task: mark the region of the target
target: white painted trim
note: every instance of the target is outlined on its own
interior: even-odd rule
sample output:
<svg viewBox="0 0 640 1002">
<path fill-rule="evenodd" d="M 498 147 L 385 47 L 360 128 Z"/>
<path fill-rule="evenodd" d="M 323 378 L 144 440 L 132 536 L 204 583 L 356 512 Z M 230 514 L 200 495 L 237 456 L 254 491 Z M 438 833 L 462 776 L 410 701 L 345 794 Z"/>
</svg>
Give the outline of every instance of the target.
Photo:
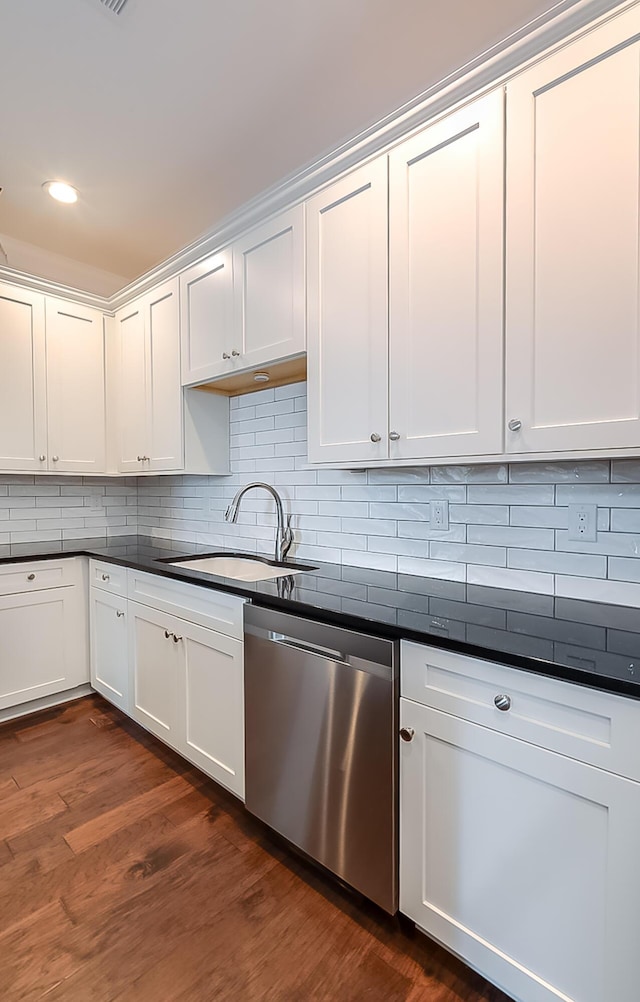
<svg viewBox="0 0 640 1002">
<path fill-rule="evenodd" d="M 113 311 L 111 300 L 100 296 L 67 286 L 4 266 L 0 266 L 0 282 L 9 284 L 22 289 L 26 288 L 46 295 L 64 299 L 98 309 L 104 313 L 111 315 Z"/>
<path fill-rule="evenodd" d="M 392 113 L 295 172 L 246 203 L 196 240 L 107 299 L 0 266 L 0 280 L 88 305 L 112 314 L 127 303 L 207 256 L 221 250 L 244 231 L 267 220 L 270 215 L 293 206 L 346 171 L 367 161 L 440 114 L 506 80 L 548 50 L 576 34 L 638 5 L 640 0 L 558 0 L 550 9 L 492 47 Z"/>
<path fill-rule="evenodd" d="M 0 712 L 0 724 L 10 720 L 29 716 L 39 711 L 72 701 L 93 693 L 94 691 L 89 683 L 84 683 L 77 687 L 14 706 L 6 708 Z"/>
</svg>

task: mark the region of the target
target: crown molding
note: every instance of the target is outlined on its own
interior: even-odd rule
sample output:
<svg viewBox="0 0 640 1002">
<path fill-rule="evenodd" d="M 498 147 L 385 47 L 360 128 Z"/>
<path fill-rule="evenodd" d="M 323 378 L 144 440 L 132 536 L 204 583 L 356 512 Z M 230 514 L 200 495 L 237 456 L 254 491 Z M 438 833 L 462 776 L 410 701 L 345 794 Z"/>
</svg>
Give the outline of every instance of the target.
<svg viewBox="0 0 640 1002">
<path fill-rule="evenodd" d="M 49 296 L 62 298 L 94 308 L 108 314 L 112 313 L 111 299 L 99 296 L 73 287 L 69 287 L 37 276 L 4 266 L 0 266 L 0 281 L 9 284 L 39 292 Z"/>
<path fill-rule="evenodd" d="M 550 9 L 492 47 L 389 115 L 285 178 L 246 203 L 196 240 L 108 298 L 67 287 L 0 266 L 0 280 L 79 302 L 111 314 L 132 300 L 206 257 L 221 250 L 244 231 L 306 198 L 314 191 L 356 166 L 379 154 L 431 120 L 490 88 L 500 85 L 549 49 L 560 44 L 583 29 L 588 29 L 638 5 L 640 0 L 559 0 Z"/>
</svg>

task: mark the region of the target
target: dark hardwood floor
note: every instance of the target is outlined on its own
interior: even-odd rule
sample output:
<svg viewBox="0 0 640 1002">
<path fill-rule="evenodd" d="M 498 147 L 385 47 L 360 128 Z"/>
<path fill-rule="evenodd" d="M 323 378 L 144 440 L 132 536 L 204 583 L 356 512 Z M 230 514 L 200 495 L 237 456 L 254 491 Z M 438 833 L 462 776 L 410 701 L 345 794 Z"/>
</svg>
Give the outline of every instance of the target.
<svg viewBox="0 0 640 1002">
<path fill-rule="evenodd" d="M 320 1000 L 388 1002 L 508 1002 L 507 998 L 409 926 L 356 899 L 285 849 L 229 795 L 95 695 L 62 707 L 0 726 L 0 999 L 4 1001 L 45 999 L 49 1002 L 207 1002 L 211 1000 L 273 1000 L 277 1002 Z"/>
</svg>

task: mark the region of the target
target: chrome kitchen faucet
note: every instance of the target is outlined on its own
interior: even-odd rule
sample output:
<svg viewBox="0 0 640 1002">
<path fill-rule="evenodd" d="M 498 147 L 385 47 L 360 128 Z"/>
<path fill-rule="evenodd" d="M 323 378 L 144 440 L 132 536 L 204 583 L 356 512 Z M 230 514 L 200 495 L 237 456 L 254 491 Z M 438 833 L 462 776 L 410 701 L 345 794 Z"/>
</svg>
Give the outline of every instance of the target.
<svg viewBox="0 0 640 1002">
<path fill-rule="evenodd" d="M 241 500 L 248 491 L 257 488 L 265 489 L 274 499 L 276 507 L 277 521 L 275 544 L 275 560 L 280 563 L 284 561 L 294 539 L 291 527 L 291 514 L 285 518 L 282 500 L 277 491 L 270 485 L 260 482 L 255 482 L 247 485 L 238 490 L 225 513 L 225 519 L 229 522 L 236 524 Z"/>
</svg>

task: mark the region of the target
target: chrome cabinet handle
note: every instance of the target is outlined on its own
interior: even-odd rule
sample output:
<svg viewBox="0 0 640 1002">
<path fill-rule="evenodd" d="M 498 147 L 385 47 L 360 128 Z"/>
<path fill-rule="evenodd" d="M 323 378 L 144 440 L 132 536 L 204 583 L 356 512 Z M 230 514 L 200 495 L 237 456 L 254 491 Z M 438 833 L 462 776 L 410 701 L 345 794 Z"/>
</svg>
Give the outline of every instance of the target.
<svg viewBox="0 0 640 1002">
<path fill-rule="evenodd" d="M 178 642 L 182 641 L 183 638 L 174 634 L 172 634 L 173 642 L 177 644 Z"/>
<path fill-rule="evenodd" d="M 232 357 L 240 357 L 240 355 L 241 353 L 234 348 L 231 353 Z"/>
<path fill-rule="evenodd" d="M 124 617 L 125 614 L 124 611 L 120 610 L 116 610 L 116 614 L 118 618 Z"/>
<path fill-rule="evenodd" d="M 40 462 L 42 462 L 46 461 L 46 455 L 44 454 L 40 454 L 39 459 Z"/>
<path fill-rule="evenodd" d="M 59 456 L 57 455 L 52 456 L 52 462 L 58 462 L 59 460 Z"/>
<path fill-rule="evenodd" d="M 27 580 L 32 581 L 36 579 L 36 574 L 34 573 L 29 573 L 27 576 Z"/>
<path fill-rule="evenodd" d="M 109 581 L 110 579 L 110 575 L 105 573 L 102 573 L 101 577 L 103 581 Z"/>
<path fill-rule="evenodd" d="M 149 461 L 150 457 L 149 457 L 145 455 L 139 455 L 138 454 L 137 459 L 138 462 L 142 462 Z"/>
<path fill-rule="evenodd" d="M 171 632 L 166 629 L 164 631 L 164 635 L 166 639 L 170 639 L 173 635 Z"/>
<path fill-rule="evenodd" d="M 227 352 L 223 352 L 222 355 L 223 360 L 229 360 L 231 356 Z"/>
<path fill-rule="evenodd" d="M 511 708 L 511 698 L 506 694 L 499 694 L 495 696 L 494 701 L 495 706 L 500 710 L 506 712 Z"/>
<path fill-rule="evenodd" d="M 522 421 L 518 419 L 511 419 L 508 423 L 508 427 L 510 431 L 515 432 L 519 431 L 522 427 Z"/>
<path fill-rule="evenodd" d="M 404 742 L 412 742 L 415 733 L 414 729 L 410 727 L 404 727 L 400 729 L 400 736 Z"/>
<path fill-rule="evenodd" d="M 380 442 L 381 441 L 381 437 L 380 435 L 376 433 L 371 433 L 370 438 L 371 442 L 376 443 Z"/>
<path fill-rule="evenodd" d="M 394 442 L 399 440 L 401 436 L 400 435 L 397 431 L 390 431 L 389 434 L 389 440 Z"/>
</svg>

